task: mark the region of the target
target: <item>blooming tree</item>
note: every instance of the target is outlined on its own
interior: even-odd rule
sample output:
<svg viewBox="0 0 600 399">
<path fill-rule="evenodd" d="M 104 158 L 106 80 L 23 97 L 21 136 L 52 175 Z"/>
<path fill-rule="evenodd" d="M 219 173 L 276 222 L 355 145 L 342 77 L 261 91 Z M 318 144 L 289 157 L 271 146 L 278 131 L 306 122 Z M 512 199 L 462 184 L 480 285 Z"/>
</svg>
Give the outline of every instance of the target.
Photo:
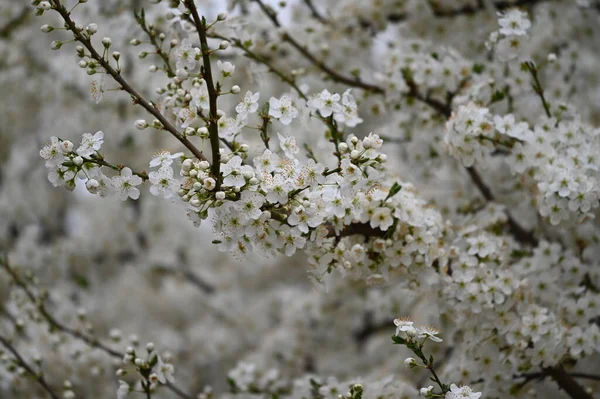
<svg viewBox="0 0 600 399">
<path fill-rule="evenodd" d="M 32 0 L 30 6 L 16 0 L 5 5 L 0 78 L 6 94 L 20 81 L 20 93 L 4 95 L 7 109 L 3 131 L 3 177 L 0 188 L 1 246 L 0 392 L 13 397 L 183 398 L 240 397 L 339 398 L 504 398 L 509 397 L 592 398 L 598 387 L 600 360 L 600 227 L 595 219 L 600 199 L 600 133 L 596 111 L 600 90 L 597 74 L 600 4 L 590 0 L 375 0 L 221 1 Z M 51 55 L 35 25 L 51 38 Z"/>
</svg>

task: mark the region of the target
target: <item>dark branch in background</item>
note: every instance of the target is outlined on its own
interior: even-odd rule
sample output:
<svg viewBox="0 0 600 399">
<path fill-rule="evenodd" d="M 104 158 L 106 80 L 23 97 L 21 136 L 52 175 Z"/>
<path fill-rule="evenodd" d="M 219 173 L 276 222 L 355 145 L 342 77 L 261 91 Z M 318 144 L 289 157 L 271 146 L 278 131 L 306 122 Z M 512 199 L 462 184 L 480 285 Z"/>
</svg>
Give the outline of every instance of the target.
<svg viewBox="0 0 600 399">
<path fill-rule="evenodd" d="M 40 315 L 50 326 L 53 330 L 57 330 L 85 343 L 89 346 L 100 350 L 112 357 L 116 359 L 123 359 L 125 354 L 109 347 L 100 342 L 96 337 L 91 336 L 69 327 L 58 321 L 45 307 L 43 298 L 36 296 L 33 292 L 13 268 L 9 264 L 8 258 L 5 256 L 0 259 L 0 267 L 6 270 L 12 280 L 26 295 L 32 304 L 35 305 Z M 186 399 L 191 399 L 194 397 L 176 388 L 171 384 L 165 385 L 180 397 Z"/>
<path fill-rule="evenodd" d="M 107 73 L 112 76 L 115 81 L 120 84 L 121 89 L 129 93 L 133 98 L 134 103 L 139 104 L 157 119 L 161 123 L 163 127 L 192 152 L 195 157 L 201 160 L 207 160 L 200 150 L 178 131 L 161 113 L 157 108 L 145 99 L 131 86 L 126 81 L 96 50 L 93 46 L 90 39 L 86 38 L 82 33 L 77 30 L 75 22 L 71 18 L 69 13 L 59 0 L 50 0 L 56 10 L 61 16 L 65 22 L 66 26 L 72 33 L 76 41 L 80 42 L 90 53 L 91 57 L 100 64 Z"/>
<path fill-rule="evenodd" d="M 320 22 L 324 24 L 326 24 L 329 22 L 326 18 L 322 16 L 316 8 L 312 0 L 303 0 L 304 2 L 311 12 L 311 15 Z"/>
<path fill-rule="evenodd" d="M 49 394 L 51 398 L 55 399 L 59 399 L 59 397 L 52 389 L 44 378 L 42 373 L 37 373 L 24 359 L 19 353 L 12 345 L 9 340 L 0 335 L 0 343 L 12 354 L 17 365 L 21 367 L 36 380 L 39 385 Z"/>
<path fill-rule="evenodd" d="M 575 399 L 593 399 L 593 396 L 586 391 L 579 383 L 560 366 L 555 366 L 557 367 L 545 368 L 542 370 L 553 379 L 559 386 L 562 390 L 570 396 Z"/>
<path fill-rule="evenodd" d="M 383 94 L 386 92 L 382 87 L 367 83 L 357 78 L 347 77 L 339 73 L 319 60 L 310 53 L 307 48 L 299 43 L 291 36 L 286 33 L 282 33 L 282 39 L 287 42 L 300 52 L 304 57 L 317 67 L 336 81 L 350 86 L 359 88 L 379 94 Z M 280 28 L 282 27 L 273 9 L 264 4 L 262 0 L 254 0 L 265 14 L 272 22 L 276 27 Z"/>
<path fill-rule="evenodd" d="M 433 15 L 437 18 L 452 18 L 460 16 L 471 16 L 486 10 L 485 3 L 483 0 L 478 0 L 478 4 L 474 6 L 470 5 L 452 9 L 448 8 L 444 8 L 431 4 Z M 501 1 L 491 2 L 497 11 L 502 11 L 510 8 L 517 7 L 531 6 L 544 1 L 553 1 L 551 0 L 518 0 L 514 1 Z M 391 22 L 401 22 L 408 19 L 410 15 L 404 14 L 390 14 L 387 19 Z"/>
<path fill-rule="evenodd" d="M 5 25 L 0 27 L 0 38 L 9 39 L 13 32 L 26 22 L 31 12 L 29 7 L 24 7 L 18 14 L 8 21 Z"/>
<path fill-rule="evenodd" d="M 145 15 L 145 11 L 142 9 L 139 13 L 134 11 L 134 15 L 135 19 L 148 37 L 152 45 L 155 47 L 156 53 L 163 61 L 164 66 L 168 76 L 171 78 L 175 76 L 175 72 L 172 67 L 170 63 L 169 55 L 162 48 L 162 43 L 158 43 L 157 38 L 157 33 L 155 29 L 150 27 L 146 24 Z"/>
<path fill-rule="evenodd" d="M 202 73 L 207 85 L 209 100 L 209 130 L 212 155 L 212 172 L 216 181 L 215 191 L 219 190 L 221 184 L 220 167 L 220 158 L 218 128 L 217 102 L 218 94 L 213 81 L 210 57 L 210 50 L 208 46 L 206 30 L 206 20 L 200 17 L 193 0 L 186 0 L 185 5 L 191 14 L 196 28 L 198 32 L 203 60 L 203 69 Z"/>
<path fill-rule="evenodd" d="M 332 78 L 334 81 L 380 94 L 386 93 L 382 87 L 362 82 L 361 80 L 347 77 L 335 71 L 317 59 L 303 46 L 298 43 L 289 34 L 283 33 L 283 39 L 287 41 L 311 62 Z M 451 116 L 452 110 L 451 104 L 455 93 L 448 93 L 447 97 L 445 102 L 423 95 L 419 92 L 418 87 L 410 77 L 405 75 L 405 80 L 409 88 L 408 97 L 414 98 L 429 106 L 447 119 Z M 507 219 L 510 233 L 520 242 L 535 246 L 538 242 L 532 233 L 523 229 L 507 211 Z M 474 168 L 467 168 L 468 173 L 478 189 L 487 201 L 495 201 L 491 191 L 483 181 L 480 176 Z M 274 11 L 260 0 L 254 0 L 277 28 L 282 27 Z M 278 73 L 279 76 L 286 81 L 290 82 L 286 75 Z M 272 72 L 276 70 L 273 66 L 266 63 L 266 64 Z M 264 60 L 257 57 L 251 57 L 260 62 L 264 62 Z M 300 93 L 301 93 L 292 79 L 293 87 Z M 301 94 L 302 98 L 306 98 L 305 94 Z M 248 54 L 249 50 L 242 47 Z"/>
<path fill-rule="evenodd" d="M 532 232 L 525 230 L 512 216 L 508 210 L 506 210 L 507 221 L 510 233 L 520 242 L 533 246 L 537 246 L 539 242 Z M 490 189 L 482 179 L 477 170 L 473 167 L 468 167 L 466 169 L 472 181 L 485 199 L 489 202 L 496 202 L 495 198 Z"/>
</svg>

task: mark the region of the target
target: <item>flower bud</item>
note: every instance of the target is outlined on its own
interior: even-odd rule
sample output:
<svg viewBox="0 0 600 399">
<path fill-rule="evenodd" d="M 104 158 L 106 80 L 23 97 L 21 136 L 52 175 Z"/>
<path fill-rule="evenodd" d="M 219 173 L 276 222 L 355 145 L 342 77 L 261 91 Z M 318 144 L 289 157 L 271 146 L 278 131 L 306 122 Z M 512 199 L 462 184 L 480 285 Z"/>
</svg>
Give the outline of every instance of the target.
<svg viewBox="0 0 600 399">
<path fill-rule="evenodd" d="M 224 40 L 220 42 L 219 49 L 222 50 L 226 50 L 229 46 L 229 42 L 225 40 Z"/>
<path fill-rule="evenodd" d="M 407 358 L 406 358 L 404 362 L 404 366 L 411 369 L 418 366 L 418 365 L 415 359 L 411 357 Z"/>
<path fill-rule="evenodd" d="M 73 159 L 73 163 L 78 166 L 82 165 L 83 163 L 83 158 L 80 156 L 78 156 Z"/>
<path fill-rule="evenodd" d="M 65 140 L 61 142 L 62 151 L 67 153 L 72 151 L 73 149 L 73 144 L 72 142 L 68 140 Z"/>
<path fill-rule="evenodd" d="M 85 184 L 87 189 L 91 194 L 95 194 L 98 192 L 100 185 L 98 181 L 94 179 L 88 179 Z"/>
<path fill-rule="evenodd" d="M 143 130 L 147 128 L 148 127 L 148 123 L 145 120 L 141 119 L 135 121 L 135 127 L 139 130 Z"/>
<path fill-rule="evenodd" d="M 212 178 L 208 178 L 204 180 L 203 186 L 206 190 L 211 191 L 216 187 L 216 183 L 214 179 Z"/>
<path fill-rule="evenodd" d="M 90 23 L 92 24 L 87 25 L 86 30 L 89 35 L 92 35 L 96 33 L 98 29 L 98 25 L 94 23 Z"/>
<path fill-rule="evenodd" d="M 215 194 L 215 198 L 218 200 L 224 200 L 226 196 L 224 192 L 223 191 L 219 191 Z"/>
<path fill-rule="evenodd" d="M 237 85 L 233 85 L 231 89 L 231 93 L 236 94 L 240 93 L 241 90 L 239 86 Z"/>
<path fill-rule="evenodd" d="M 176 70 L 176 75 L 179 79 L 183 80 L 187 80 L 189 76 L 189 75 L 188 71 L 183 68 L 180 68 Z"/>
<path fill-rule="evenodd" d="M 228 16 L 227 12 L 222 12 L 217 15 L 217 19 L 218 21 L 222 21 L 226 20 Z"/>
<path fill-rule="evenodd" d="M 408 326 L 405 332 L 408 337 L 412 337 L 416 336 L 418 332 L 417 331 L 414 327 L 410 326 Z"/>
<path fill-rule="evenodd" d="M 54 28 L 47 24 L 43 25 L 40 28 L 42 32 L 47 33 L 48 33 L 54 30 Z"/>
<path fill-rule="evenodd" d="M 190 158 L 186 159 L 182 162 L 182 169 L 186 171 L 188 171 L 191 169 L 193 162 Z"/>
<path fill-rule="evenodd" d="M 104 37 L 102 40 L 102 44 L 103 44 L 105 48 L 109 48 L 111 46 L 112 42 L 111 38 L 109 37 Z"/>
<path fill-rule="evenodd" d="M 209 162 L 204 160 L 199 163 L 199 168 L 203 170 L 205 170 L 209 168 L 210 166 Z"/>
</svg>

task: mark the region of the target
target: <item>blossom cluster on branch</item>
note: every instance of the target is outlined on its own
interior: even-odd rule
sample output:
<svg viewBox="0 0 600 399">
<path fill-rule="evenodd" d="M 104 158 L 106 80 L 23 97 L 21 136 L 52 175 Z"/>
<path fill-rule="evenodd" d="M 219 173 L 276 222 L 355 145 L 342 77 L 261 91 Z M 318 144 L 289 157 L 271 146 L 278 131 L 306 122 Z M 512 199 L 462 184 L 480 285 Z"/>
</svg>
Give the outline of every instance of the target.
<svg viewBox="0 0 600 399">
<path fill-rule="evenodd" d="M 39 127 L 25 116 L 15 125 L 31 135 L 6 134 L 7 166 L 0 180 L 0 216 L 8 222 L 0 232 L 0 394 L 59 397 L 231 398 L 259 396 L 324 399 L 401 398 L 407 397 L 446 398 L 565 397 L 590 399 L 599 388 L 600 376 L 588 372 L 600 365 L 600 227 L 595 219 L 600 199 L 600 146 L 597 73 L 600 6 L 593 1 L 545 0 L 227 1 L 167 0 L 140 1 L 32 0 L 24 18 L 17 4 L 6 6 L 7 28 L 0 18 L 0 37 L 23 34 L 25 46 L 0 41 L 0 88 L 29 73 L 23 104 L 38 108 Z M 25 189 L 22 181 L 44 166 L 49 183 Z M 44 34 L 52 37 L 45 56 L 34 55 Z M 34 23 L 42 28 L 30 40 L 26 33 Z"/>
</svg>

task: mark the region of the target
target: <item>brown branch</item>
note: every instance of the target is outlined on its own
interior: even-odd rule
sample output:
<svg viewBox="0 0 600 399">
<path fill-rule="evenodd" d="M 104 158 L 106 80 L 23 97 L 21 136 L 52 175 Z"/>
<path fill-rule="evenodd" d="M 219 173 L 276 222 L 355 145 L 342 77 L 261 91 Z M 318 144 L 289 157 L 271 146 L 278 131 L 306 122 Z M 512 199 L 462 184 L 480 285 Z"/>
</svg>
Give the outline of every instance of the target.
<svg viewBox="0 0 600 399">
<path fill-rule="evenodd" d="M 561 366 L 557 366 L 543 369 L 543 371 L 555 381 L 563 391 L 568 394 L 571 398 L 576 399 L 593 399 L 593 396 L 586 391 L 573 377 L 574 376 L 568 374 Z"/>
<path fill-rule="evenodd" d="M 162 49 L 162 44 L 158 43 L 157 38 L 157 32 L 149 27 L 146 23 L 144 10 L 143 9 L 138 13 L 134 11 L 134 15 L 135 19 L 148 37 L 151 43 L 156 49 L 156 53 L 163 61 L 168 77 L 175 77 L 175 72 L 170 63 L 169 54 Z"/>
<path fill-rule="evenodd" d="M 282 39 L 287 42 L 295 48 L 308 60 L 317 67 L 336 81 L 350 86 L 360 88 L 378 94 L 384 94 L 385 92 L 384 88 L 364 82 L 358 78 L 353 78 L 342 75 L 318 59 L 309 52 L 306 47 L 297 42 L 293 37 L 286 33 L 282 33 Z M 264 4 L 262 0 L 254 0 L 276 27 L 281 28 L 281 24 L 278 20 L 276 13 L 268 6 Z"/>
<path fill-rule="evenodd" d="M 0 27 L 0 37 L 5 39 L 9 38 L 15 30 L 26 22 L 31 12 L 29 7 L 24 7 L 15 17 L 10 20 L 4 26 Z"/>
<path fill-rule="evenodd" d="M 129 93 L 133 98 L 134 103 L 140 105 L 156 118 L 169 133 L 170 133 L 186 147 L 191 151 L 194 156 L 200 160 L 207 160 L 200 150 L 193 144 L 174 127 L 157 108 L 145 99 L 122 77 L 120 73 L 113 68 L 96 50 L 92 44 L 90 39 L 77 30 L 75 22 L 71 19 L 70 14 L 64 6 L 60 2 L 60 0 L 51 0 L 56 10 L 61 16 L 65 22 L 66 26 L 73 34 L 75 40 L 79 42 L 90 52 L 91 58 L 97 61 L 108 74 L 112 76 L 115 81 L 120 84 L 121 89 Z"/>
<path fill-rule="evenodd" d="M 0 260 L 0 266 L 4 268 L 18 287 L 22 289 L 31 302 L 35 305 L 39 313 L 51 327 L 83 342 L 93 348 L 98 349 L 116 359 L 123 359 L 125 354 L 109 347 L 100 342 L 97 338 L 93 337 L 62 324 L 49 313 L 45 306 L 42 298 L 37 297 L 27 285 L 19 276 L 17 272 L 9 265 L 8 259 L 6 256 Z M 168 388 L 183 399 L 192 399 L 193 396 L 184 392 L 177 388 L 172 384 L 166 384 Z"/>
<path fill-rule="evenodd" d="M 450 8 L 444 8 L 432 6 L 433 16 L 437 18 L 454 18 L 460 16 L 471 16 L 486 10 L 483 0 L 478 0 L 478 4 L 474 6 L 470 5 L 452 9 Z M 514 1 L 499 1 L 492 4 L 497 11 L 502 11 L 511 8 L 527 6 L 531 6 L 544 1 L 552 1 L 550 0 L 518 0 Z M 387 17 L 388 21 L 395 23 L 405 21 L 410 17 L 406 14 L 391 14 Z"/>
<path fill-rule="evenodd" d="M 209 133 L 212 155 L 212 172 L 216 181 L 215 191 L 219 190 L 221 182 L 220 169 L 220 151 L 218 131 L 217 99 L 219 94 L 215 88 L 212 75 L 210 56 L 210 50 L 208 46 L 206 28 L 206 20 L 200 17 L 193 0 L 186 0 L 185 5 L 192 15 L 193 20 L 199 36 L 203 60 L 203 77 L 207 84 L 209 99 Z"/>
<path fill-rule="evenodd" d="M 0 335 L 0 342 L 14 357 L 17 364 L 21 367 L 34 378 L 43 389 L 49 394 L 51 398 L 55 399 L 59 399 L 59 397 L 52 389 L 41 373 L 36 373 L 34 369 L 26 362 L 16 349 L 12 345 L 9 340 Z"/>
<path fill-rule="evenodd" d="M 518 241 L 533 246 L 537 246 L 539 242 L 532 232 L 526 231 L 512 216 L 508 210 L 506 210 L 507 220 L 509 231 Z M 490 188 L 485 183 L 478 172 L 474 167 L 467 167 L 466 169 L 472 181 L 478 189 L 487 202 L 496 202 L 495 198 Z"/>
<path fill-rule="evenodd" d="M 332 69 L 314 57 L 307 49 L 285 32 L 282 38 L 287 41 L 311 62 L 331 77 L 334 81 L 345 84 L 349 86 L 360 88 L 379 94 L 386 93 L 383 88 L 363 82 L 359 79 L 353 79 L 345 76 Z M 419 92 L 418 87 L 410 77 L 404 77 L 409 89 L 408 96 L 416 99 L 429 106 L 440 114 L 447 118 L 451 117 L 452 109 L 451 105 L 453 98 L 456 93 L 447 93 L 447 97 L 445 102 L 423 95 Z M 531 232 L 528 232 L 521 227 L 507 211 L 508 224 L 510 232 L 519 241 L 535 246 L 538 242 Z M 474 168 L 467 168 L 469 175 L 487 201 L 493 201 L 494 198 L 490 190 Z M 278 29 L 282 27 L 275 12 L 261 0 L 254 0 L 265 14 Z M 274 68 L 267 64 L 270 70 L 274 70 Z M 285 75 L 281 74 L 280 77 L 285 80 Z"/>
<path fill-rule="evenodd" d="M 328 24 L 329 22 L 326 18 L 322 16 L 316 8 L 312 0 L 303 0 L 304 2 L 311 12 L 311 15 L 320 22 L 324 24 Z"/>
</svg>

